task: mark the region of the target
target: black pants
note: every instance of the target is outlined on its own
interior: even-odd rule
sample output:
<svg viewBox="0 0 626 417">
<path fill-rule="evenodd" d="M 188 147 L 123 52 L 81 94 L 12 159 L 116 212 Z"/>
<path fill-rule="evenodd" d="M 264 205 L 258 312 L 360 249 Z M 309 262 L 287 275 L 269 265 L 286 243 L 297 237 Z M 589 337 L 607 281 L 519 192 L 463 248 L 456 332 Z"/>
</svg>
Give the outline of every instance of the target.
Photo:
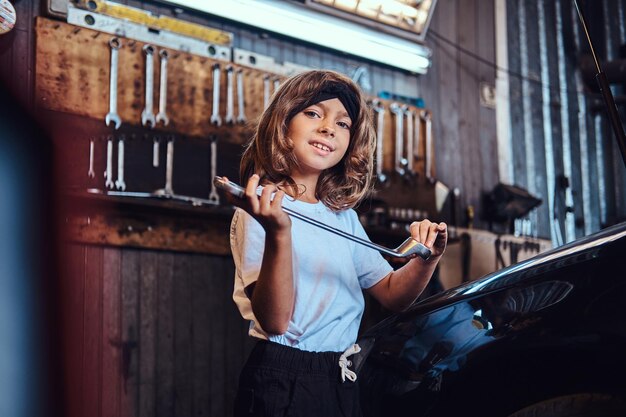
<svg viewBox="0 0 626 417">
<path fill-rule="evenodd" d="M 357 382 L 341 381 L 341 372 L 338 364 L 341 353 L 331 352 L 309 352 L 266 341 L 259 341 L 253 349 L 242 371 L 234 407 L 236 417 L 250 416 L 263 417 L 280 417 L 285 416 L 310 417 L 361 417 Z"/>
</svg>

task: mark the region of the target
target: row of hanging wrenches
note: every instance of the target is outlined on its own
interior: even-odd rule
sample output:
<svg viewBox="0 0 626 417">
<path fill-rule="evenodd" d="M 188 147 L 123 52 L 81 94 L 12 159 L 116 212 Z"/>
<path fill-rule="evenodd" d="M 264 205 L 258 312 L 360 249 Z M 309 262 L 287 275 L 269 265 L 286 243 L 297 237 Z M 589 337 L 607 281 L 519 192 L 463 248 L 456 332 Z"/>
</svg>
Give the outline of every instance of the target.
<svg viewBox="0 0 626 417">
<path fill-rule="evenodd" d="M 157 53 L 156 47 L 146 43 L 142 48 L 145 59 L 145 89 L 144 106 L 141 116 L 141 123 L 144 127 L 153 128 L 160 122 L 163 126 L 168 126 L 170 121 L 167 111 L 168 66 L 169 52 L 165 49 L 161 49 L 157 52 L 160 60 L 159 94 L 158 113 L 154 115 L 154 60 Z M 244 124 L 248 121 L 245 113 L 244 90 L 244 73 L 242 68 L 236 69 L 231 64 L 225 68 L 227 83 L 226 113 L 224 119 L 225 124 Z M 118 110 L 118 85 L 119 51 L 122 46 L 122 42 L 118 37 L 114 37 L 109 40 L 110 51 L 109 110 L 105 117 L 105 122 L 107 126 L 113 125 L 118 130 L 122 123 Z M 222 66 L 218 63 L 214 63 L 212 67 L 213 86 L 212 91 L 212 110 L 210 118 L 210 123 L 217 126 L 222 126 L 222 118 L 220 112 L 220 93 Z M 238 111 L 237 117 L 234 113 L 235 87 Z M 268 91 L 264 100 L 270 99 Z M 276 80 L 273 87 L 277 88 Z"/>
<path fill-rule="evenodd" d="M 226 92 L 226 113 L 224 118 L 224 122 L 229 125 L 238 124 L 244 124 L 248 121 L 245 113 L 244 90 L 244 74 L 241 68 L 237 69 L 235 75 L 235 69 L 232 65 L 228 65 L 225 69 L 226 73 L 226 81 L 227 85 Z M 213 84 L 212 111 L 210 119 L 210 123 L 216 126 L 222 126 L 222 121 L 220 110 L 220 91 L 221 81 L 220 83 L 222 69 L 220 63 L 214 63 L 212 69 Z M 238 114 L 235 118 L 234 110 L 235 76 L 236 74 L 236 86 Z"/>
<path fill-rule="evenodd" d="M 413 111 L 408 105 L 392 102 L 389 106 L 389 110 L 392 114 L 395 122 L 393 131 L 395 136 L 394 145 L 394 162 L 393 171 L 402 178 L 409 179 L 414 178 L 417 174 L 414 168 L 414 161 L 419 159 L 419 153 L 422 145 L 421 141 L 422 137 L 421 123 L 425 122 L 425 177 L 431 181 L 432 133 L 432 126 L 430 113 L 424 110 Z M 384 155 L 385 115 L 386 110 L 382 100 L 375 99 L 370 102 L 370 106 L 375 115 L 374 119 L 376 124 L 376 147 L 375 156 L 376 162 L 375 166 L 377 179 L 382 185 L 389 181 L 389 174 L 384 171 Z"/>
<path fill-rule="evenodd" d="M 126 135 L 121 134 L 116 137 L 112 135 L 106 136 L 106 168 L 104 172 L 104 193 L 108 195 L 141 198 L 159 198 L 183 201 L 196 205 L 219 205 L 220 199 L 213 181 L 216 175 L 217 163 L 217 135 L 210 136 L 210 190 L 208 199 L 204 199 L 195 197 L 176 194 L 173 188 L 174 160 L 174 145 L 175 139 L 174 135 L 167 135 L 165 186 L 151 192 L 126 192 L 126 184 L 124 176 L 125 150 Z M 95 147 L 95 138 L 91 138 L 89 144 L 88 178 L 92 179 L 96 178 L 94 167 Z M 114 182 L 113 166 L 114 162 L 114 143 L 117 139 L 117 178 Z M 87 192 L 101 194 L 101 190 L 91 187 Z M 154 140 L 155 148 L 159 148 L 160 138 L 155 136 Z M 158 165 L 153 156 L 153 167 Z"/>
<path fill-rule="evenodd" d="M 169 118 L 166 111 L 167 99 L 167 67 L 169 56 L 168 50 L 163 49 L 159 50 L 160 64 L 160 74 L 159 105 L 158 112 L 155 117 L 153 106 L 154 68 L 154 57 L 156 49 L 153 45 L 145 44 L 142 49 L 145 56 L 145 106 L 141 115 L 141 121 L 142 125 L 153 129 L 157 123 L 161 123 L 165 126 L 169 125 Z M 119 129 L 122 123 L 117 107 L 118 103 L 118 81 L 119 59 L 119 50 L 122 46 L 121 39 L 114 37 L 109 40 L 110 52 L 109 107 L 109 111 L 105 117 L 105 123 L 108 127 L 112 124 L 115 129 Z"/>
</svg>

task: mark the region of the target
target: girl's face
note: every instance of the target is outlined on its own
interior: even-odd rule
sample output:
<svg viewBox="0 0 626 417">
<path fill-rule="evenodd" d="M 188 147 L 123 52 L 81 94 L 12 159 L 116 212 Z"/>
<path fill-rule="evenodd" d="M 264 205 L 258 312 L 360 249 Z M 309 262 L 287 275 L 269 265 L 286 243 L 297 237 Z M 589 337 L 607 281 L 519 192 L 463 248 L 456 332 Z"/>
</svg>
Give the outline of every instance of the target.
<svg viewBox="0 0 626 417">
<path fill-rule="evenodd" d="M 294 178 L 301 176 L 318 175 L 324 170 L 332 167 L 341 161 L 348 147 L 350 139 L 350 130 L 352 122 L 345 108 L 339 99 L 334 98 L 311 105 L 295 115 L 289 123 L 287 135 L 292 141 L 294 145 L 294 153 L 299 164 L 290 175 Z"/>
</svg>

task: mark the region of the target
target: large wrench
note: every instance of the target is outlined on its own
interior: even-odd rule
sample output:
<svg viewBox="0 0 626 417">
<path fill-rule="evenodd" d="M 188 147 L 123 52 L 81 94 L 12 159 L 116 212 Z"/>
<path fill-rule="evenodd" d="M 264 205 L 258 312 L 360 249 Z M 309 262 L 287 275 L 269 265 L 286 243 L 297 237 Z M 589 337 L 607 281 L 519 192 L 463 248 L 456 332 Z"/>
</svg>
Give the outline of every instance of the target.
<svg viewBox="0 0 626 417">
<path fill-rule="evenodd" d="M 123 135 L 118 138 L 118 160 L 117 175 L 117 179 L 115 182 L 116 189 L 124 191 L 126 186 L 124 179 L 124 137 Z"/>
<path fill-rule="evenodd" d="M 217 152 L 217 136 L 212 136 L 211 139 L 210 149 L 211 153 L 211 189 L 208 198 L 209 202 L 218 205 L 220 200 L 217 191 L 215 183 L 214 185 L 214 180 L 216 176 Z"/>
<path fill-rule="evenodd" d="M 421 117 L 425 122 L 425 131 L 426 129 L 425 138 L 425 175 L 428 180 L 433 181 L 432 172 L 431 174 L 432 166 L 432 121 L 431 116 L 429 112 L 423 112 Z"/>
<path fill-rule="evenodd" d="M 167 98 L 167 68 L 169 53 L 164 49 L 159 50 L 160 62 L 160 75 L 159 106 L 159 110 L 156 116 L 156 122 L 162 122 L 165 127 L 169 124 L 169 119 L 166 112 Z"/>
<path fill-rule="evenodd" d="M 375 98 L 372 103 L 372 107 L 376 114 L 377 123 L 376 124 L 376 174 L 379 182 L 384 184 L 387 180 L 387 176 L 383 173 L 383 160 L 384 156 L 383 151 L 384 129 L 384 120 L 385 110 L 383 105 L 381 101 Z"/>
<path fill-rule="evenodd" d="M 146 56 L 145 75 L 145 107 L 141 115 L 142 121 L 142 125 L 152 128 L 156 125 L 155 118 L 153 111 L 153 88 L 154 84 L 153 80 L 154 70 L 154 61 L 153 57 L 155 48 L 151 45 L 147 44 L 143 46 L 143 50 Z"/>
<path fill-rule="evenodd" d="M 236 119 L 237 123 L 244 124 L 247 120 L 245 115 L 244 102 L 244 89 L 243 70 L 239 69 L 237 72 L 237 87 L 238 109 L 238 115 Z"/>
<path fill-rule="evenodd" d="M 106 170 L 104 174 L 106 179 L 105 183 L 105 187 L 112 189 L 114 188 L 114 183 L 112 179 L 113 174 L 112 173 L 113 146 L 113 137 L 109 135 L 107 143 L 107 153 Z"/>
<path fill-rule="evenodd" d="M 211 123 L 217 126 L 221 126 L 222 122 L 221 118 L 219 114 L 220 92 L 220 73 L 221 69 L 219 64 L 217 63 L 213 65 L 213 103 L 212 114 L 210 120 Z"/>
<path fill-rule="evenodd" d="M 406 161 L 404 158 L 404 151 L 403 149 L 404 145 L 403 141 L 404 139 L 403 130 L 404 112 L 400 105 L 394 102 L 390 106 L 390 110 L 395 116 L 396 125 L 395 134 L 396 139 L 395 142 L 395 170 L 399 175 L 404 176 L 405 172 Z"/>
<path fill-rule="evenodd" d="M 403 106 L 404 113 L 406 117 L 406 163 L 407 171 L 406 175 L 409 177 L 413 176 L 415 172 L 413 168 L 414 162 L 413 152 L 414 144 L 414 112 L 407 106 Z"/>
<path fill-rule="evenodd" d="M 233 67 L 229 65 L 226 69 L 227 75 L 227 109 L 224 121 L 228 124 L 234 124 L 234 105 L 233 88 L 234 78 L 233 80 L 234 72 Z"/>
<path fill-rule="evenodd" d="M 110 62 L 110 78 L 109 111 L 105 117 L 105 122 L 108 127 L 113 121 L 115 125 L 115 129 L 119 128 L 121 124 L 121 119 L 117 112 L 117 94 L 118 72 L 119 49 L 121 45 L 119 38 L 115 37 L 109 40 L 109 45 L 111 49 Z"/>
</svg>

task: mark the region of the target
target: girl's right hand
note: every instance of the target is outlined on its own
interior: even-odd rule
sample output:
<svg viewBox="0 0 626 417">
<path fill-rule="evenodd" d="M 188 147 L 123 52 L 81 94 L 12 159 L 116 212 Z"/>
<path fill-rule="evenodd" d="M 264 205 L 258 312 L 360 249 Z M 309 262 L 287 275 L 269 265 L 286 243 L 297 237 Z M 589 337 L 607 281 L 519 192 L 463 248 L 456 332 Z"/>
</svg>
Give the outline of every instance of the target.
<svg viewBox="0 0 626 417">
<path fill-rule="evenodd" d="M 265 185 L 259 198 L 257 191 L 260 179 L 258 175 L 254 174 L 250 178 L 245 188 L 245 197 L 237 204 L 243 209 L 256 219 L 263 227 L 267 233 L 276 233 L 289 231 L 291 226 L 291 220 L 289 216 L 282 208 L 282 203 L 285 193 L 274 185 Z"/>
</svg>

